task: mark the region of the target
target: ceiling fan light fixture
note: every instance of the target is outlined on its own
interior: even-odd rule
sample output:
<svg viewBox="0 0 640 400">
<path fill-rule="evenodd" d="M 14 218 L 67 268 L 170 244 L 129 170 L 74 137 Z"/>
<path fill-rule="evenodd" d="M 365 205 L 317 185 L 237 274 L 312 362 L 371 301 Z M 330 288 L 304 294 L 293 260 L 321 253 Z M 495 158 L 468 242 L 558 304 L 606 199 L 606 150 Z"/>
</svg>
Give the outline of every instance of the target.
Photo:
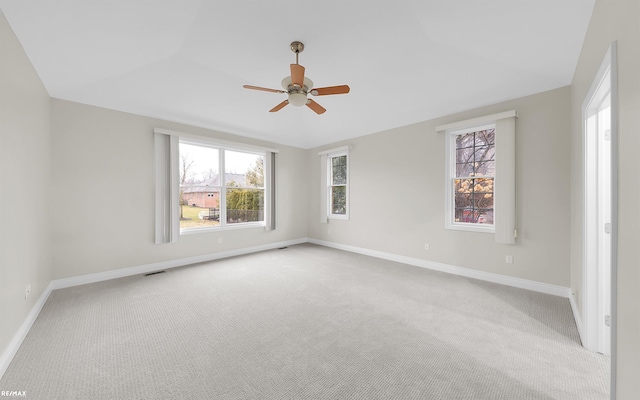
<svg viewBox="0 0 640 400">
<path fill-rule="evenodd" d="M 299 107 L 307 104 L 307 95 L 304 93 L 290 93 L 288 97 L 288 101 L 291 105 Z"/>
</svg>

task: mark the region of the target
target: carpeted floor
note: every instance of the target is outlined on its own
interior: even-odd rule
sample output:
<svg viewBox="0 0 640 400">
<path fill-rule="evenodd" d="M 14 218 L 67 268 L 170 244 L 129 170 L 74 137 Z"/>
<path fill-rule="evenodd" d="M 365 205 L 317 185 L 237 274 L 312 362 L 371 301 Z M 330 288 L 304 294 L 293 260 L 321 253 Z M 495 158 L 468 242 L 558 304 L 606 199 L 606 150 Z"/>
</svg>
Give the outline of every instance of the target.
<svg viewBox="0 0 640 400">
<path fill-rule="evenodd" d="M 26 391 L 26 399 L 465 399 L 515 400 L 534 399 L 582 400 L 609 399 L 609 358 L 582 349 L 568 300 L 307 244 L 169 270 L 159 275 L 131 277 L 54 291 L 0 383 L 0 391 Z"/>
</svg>

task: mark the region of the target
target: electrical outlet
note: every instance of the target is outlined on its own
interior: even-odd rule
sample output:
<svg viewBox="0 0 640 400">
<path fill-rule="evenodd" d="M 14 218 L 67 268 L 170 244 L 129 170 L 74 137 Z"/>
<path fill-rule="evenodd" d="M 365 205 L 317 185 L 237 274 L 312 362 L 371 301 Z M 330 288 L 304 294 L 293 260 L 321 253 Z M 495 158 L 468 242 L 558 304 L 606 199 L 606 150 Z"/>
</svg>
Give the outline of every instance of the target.
<svg viewBox="0 0 640 400">
<path fill-rule="evenodd" d="M 425 243 L 424 248 L 427 252 L 428 251 L 430 250 L 430 245 L 429 243 Z"/>
<path fill-rule="evenodd" d="M 220 237 L 218 239 L 218 244 L 222 244 L 223 243 L 223 239 L 224 238 Z"/>
<path fill-rule="evenodd" d="M 506 263 L 509 264 L 513 264 L 514 262 L 513 256 L 509 255 L 507 255 L 506 258 Z"/>
<path fill-rule="evenodd" d="M 31 284 L 27 284 L 26 286 L 25 295 L 25 299 L 27 299 L 31 293 Z"/>
</svg>

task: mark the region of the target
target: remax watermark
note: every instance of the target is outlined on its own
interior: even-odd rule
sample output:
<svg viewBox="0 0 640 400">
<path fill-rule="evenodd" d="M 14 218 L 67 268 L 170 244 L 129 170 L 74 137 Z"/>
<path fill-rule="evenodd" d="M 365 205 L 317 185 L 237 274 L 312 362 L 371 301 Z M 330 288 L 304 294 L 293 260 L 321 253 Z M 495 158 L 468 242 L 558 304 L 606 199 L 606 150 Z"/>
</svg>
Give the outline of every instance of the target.
<svg viewBox="0 0 640 400">
<path fill-rule="evenodd" d="M 0 391 L 0 397 L 26 397 L 26 391 Z"/>
</svg>

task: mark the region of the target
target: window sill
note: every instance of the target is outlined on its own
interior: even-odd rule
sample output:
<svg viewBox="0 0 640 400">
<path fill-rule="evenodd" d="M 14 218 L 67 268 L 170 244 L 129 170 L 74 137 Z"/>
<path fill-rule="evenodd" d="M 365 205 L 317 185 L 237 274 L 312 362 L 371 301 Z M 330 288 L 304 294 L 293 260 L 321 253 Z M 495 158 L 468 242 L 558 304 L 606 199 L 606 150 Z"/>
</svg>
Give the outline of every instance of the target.
<svg viewBox="0 0 640 400">
<path fill-rule="evenodd" d="M 266 228 L 266 222 L 250 222 L 248 223 L 241 223 L 230 225 L 210 227 L 198 228 L 186 228 L 180 230 L 180 235 L 188 235 L 204 233 L 208 233 L 224 231 L 233 230 L 243 229 L 258 228 Z"/>
<path fill-rule="evenodd" d="M 463 231 L 473 232 L 486 233 L 495 234 L 495 226 L 491 225 L 480 225 L 460 224 L 450 223 L 445 226 L 445 229 Z"/>
</svg>

